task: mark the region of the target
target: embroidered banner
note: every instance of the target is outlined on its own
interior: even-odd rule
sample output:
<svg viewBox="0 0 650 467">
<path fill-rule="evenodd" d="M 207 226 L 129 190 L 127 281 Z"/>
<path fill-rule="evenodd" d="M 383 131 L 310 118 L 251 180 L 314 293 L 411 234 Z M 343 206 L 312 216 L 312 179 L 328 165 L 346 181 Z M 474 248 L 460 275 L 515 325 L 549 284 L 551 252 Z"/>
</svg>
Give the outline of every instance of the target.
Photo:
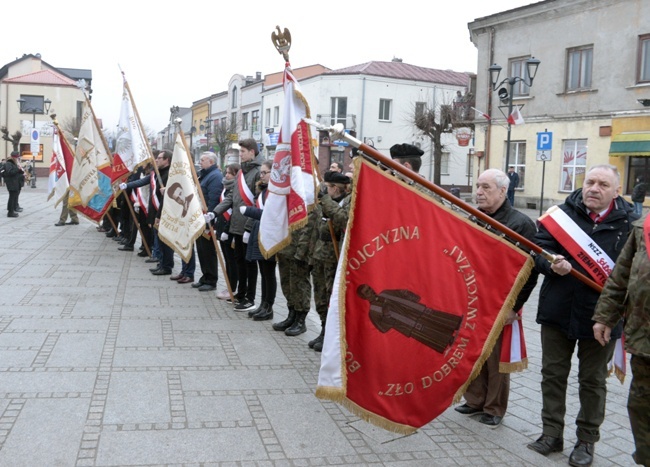
<svg viewBox="0 0 650 467">
<path fill-rule="evenodd" d="M 358 160 L 348 229 L 328 314 L 316 397 L 338 401 L 362 418 L 391 431 L 409 433 L 430 422 L 460 398 L 489 355 L 518 294 L 529 275 L 533 265 L 532 259 L 508 242 L 492 234 L 373 165 Z"/>
</svg>

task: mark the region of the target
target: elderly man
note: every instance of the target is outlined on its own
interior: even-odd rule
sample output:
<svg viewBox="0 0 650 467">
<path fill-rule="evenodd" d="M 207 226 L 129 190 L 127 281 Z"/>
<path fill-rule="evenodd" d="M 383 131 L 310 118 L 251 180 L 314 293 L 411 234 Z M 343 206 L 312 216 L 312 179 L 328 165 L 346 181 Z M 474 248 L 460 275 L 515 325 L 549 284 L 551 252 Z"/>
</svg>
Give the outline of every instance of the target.
<svg viewBox="0 0 650 467">
<path fill-rule="evenodd" d="M 478 376 L 469 386 L 464 396 L 466 403 L 454 409 L 458 412 L 465 415 L 481 415 L 478 421 L 491 428 L 495 428 L 500 425 L 507 409 L 509 394 L 509 386 L 510 380 L 509 373 L 500 372 L 501 348 L 503 335 L 500 335 L 491 353 Z M 536 232 L 535 223 L 526 215 L 514 209 L 507 198 L 509 179 L 503 171 L 496 169 L 488 169 L 481 174 L 477 180 L 476 201 L 480 210 L 495 220 L 533 242 Z M 520 292 L 506 321 L 506 326 L 511 326 L 513 322 L 519 318 L 518 313 L 531 294 L 537 282 L 538 273 L 534 271 Z"/>
<path fill-rule="evenodd" d="M 541 223 L 535 242 L 546 250 L 557 254 L 556 260 L 551 264 L 540 256 L 536 257 L 536 267 L 545 277 L 540 293 L 537 321 L 541 326 L 542 364 L 542 413 L 543 433 L 535 442 L 528 444 L 529 448 L 543 455 L 564 450 L 563 438 L 567 383 L 571 367 L 571 360 L 577 344 L 578 350 L 578 387 L 580 407 L 576 420 L 577 442 L 569 458 L 569 464 L 573 466 L 590 466 L 593 461 L 594 445 L 600 438 L 599 429 L 605 414 L 607 363 L 613 356 L 614 340 L 603 346 L 594 338 L 592 317 L 600 293 L 569 274 L 573 267 L 596 279 L 594 268 L 601 262 L 616 261 L 637 218 L 632 205 L 620 197 L 620 177 L 616 167 L 609 165 L 598 165 L 590 169 L 586 174 L 582 188 L 571 193 L 553 216 L 554 222 L 546 222 L 551 213 L 539 219 Z M 613 340 L 621 336 L 620 323 L 611 333 Z M 590 264 L 589 269 L 582 269 L 585 264 Z M 599 259 L 591 259 L 598 253 Z"/>
<path fill-rule="evenodd" d="M 201 188 L 207 207 L 207 212 L 211 212 L 219 203 L 219 199 L 223 188 L 223 178 L 221 170 L 217 166 L 217 157 L 215 153 L 211 152 L 204 152 L 200 158 L 201 170 L 199 174 L 199 179 Z M 196 239 L 197 255 L 202 273 L 202 277 L 195 283 L 191 286 L 201 291 L 210 291 L 216 289 L 216 285 L 218 278 L 218 260 L 214 242 L 212 238 L 201 236 Z"/>
</svg>

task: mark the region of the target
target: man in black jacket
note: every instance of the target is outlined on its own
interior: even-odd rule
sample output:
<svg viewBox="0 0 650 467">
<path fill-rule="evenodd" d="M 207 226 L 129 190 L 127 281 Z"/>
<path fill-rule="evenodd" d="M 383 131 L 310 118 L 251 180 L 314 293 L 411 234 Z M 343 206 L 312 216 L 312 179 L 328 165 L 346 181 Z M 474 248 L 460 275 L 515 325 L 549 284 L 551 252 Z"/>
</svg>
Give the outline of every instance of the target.
<svg viewBox="0 0 650 467">
<path fill-rule="evenodd" d="M 24 182 L 24 172 L 19 162 L 19 153 L 14 151 L 4 164 L 4 170 L 2 175 L 4 178 L 9 194 L 7 205 L 8 217 L 18 217 L 18 199 L 21 187 Z"/>
<path fill-rule="evenodd" d="M 458 412 L 465 415 L 477 415 L 482 414 L 478 421 L 491 428 L 499 427 L 507 409 L 509 396 L 510 374 L 500 371 L 502 339 L 501 334 L 493 347 L 492 352 L 483 366 L 480 373 L 468 388 L 464 396 L 466 403 L 454 409 Z M 476 201 L 480 210 L 499 222 L 532 242 L 536 233 L 535 223 L 526 215 L 514 209 L 507 198 L 507 192 L 509 185 L 509 178 L 503 171 L 496 169 L 488 169 L 481 174 L 477 180 Z M 517 313 L 523 306 L 536 286 L 538 273 L 534 270 L 519 294 L 507 319 L 505 325 L 510 325 L 516 320 L 521 318 Z"/>
<path fill-rule="evenodd" d="M 554 236 L 544 225 L 540 225 L 535 241 L 542 248 L 558 255 L 552 264 L 540 257 L 536 257 L 536 267 L 545 277 L 540 293 L 537 321 L 541 326 L 542 360 L 542 412 L 543 432 L 540 438 L 527 447 L 543 455 L 563 450 L 563 437 L 566 393 L 572 355 L 577 344 L 579 364 L 578 374 L 580 409 L 576 420 L 578 440 L 570 456 L 569 464 L 573 466 L 590 466 L 593 461 L 594 444 L 600 439 L 599 428 L 604 419 L 605 412 L 607 364 L 612 358 L 615 340 L 621 336 L 621 324 L 613 330 L 610 343 L 603 347 L 594 339 L 592 318 L 599 293 L 569 274 L 573 267 L 586 274 L 583 268 L 584 260 L 576 258 L 570 253 L 561 228 Z M 609 165 L 600 165 L 592 168 L 586 174 L 582 189 L 575 190 L 559 208 L 568 216 L 567 226 L 571 229 L 580 229 L 588 236 L 590 246 L 598 249 L 615 262 L 631 230 L 631 222 L 638 218 L 631 205 L 620 196 L 620 177 L 616 167 Z"/>
</svg>

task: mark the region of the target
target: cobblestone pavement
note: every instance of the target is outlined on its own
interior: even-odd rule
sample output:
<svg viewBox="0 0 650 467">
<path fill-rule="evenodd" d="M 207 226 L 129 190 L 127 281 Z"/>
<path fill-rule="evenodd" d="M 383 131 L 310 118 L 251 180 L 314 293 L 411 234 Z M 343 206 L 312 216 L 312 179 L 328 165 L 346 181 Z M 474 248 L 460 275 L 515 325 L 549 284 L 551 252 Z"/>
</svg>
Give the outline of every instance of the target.
<svg viewBox="0 0 650 467">
<path fill-rule="evenodd" d="M 272 330 L 270 322 L 254 322 L 216 298 L 214 292 L 201 292 L 148 273 L 149 266 L 133 253 L 118 251 L 116 243 L 95 231 L 94 225 L 84 219 L 79 226 L 54 227 L 60 213 L 47 200 L 44 188 L 24 189 L 19 200 L 25 211 L 16 219 L 0 219 L 0 466 L 138 466 L 153 465 L 220 466 L 317 466 L 321 465 L 452 466 L 460 465 L 531 466 L 566 465 L 575 437 L 573 423 L 566 425 L 565 451 L 545 458 L 525 448 L 540 432 L 540 351 L 538 327 L 534 322 L 535 295 L 526 308 L 525 324 L 530 362 L 529 370 L 513 376 L 509 410 L 500 428 L 489 429 L 451 409 L 413 435 L 404 437 L 373 428 L 334 403 L 314 397 L 320 356 L 305 345 L 319 332 L 315 313 L 310 313 L 307 334 L 292 338 Z M 634 448 L 626 411 L 629 377 L 624 386 L 612 378 L 609 382 L 607 414 L 594 466 L 633 465 L 630 455 Z M 574 371 L 568 395 L 567 420 L 573 420 L 578 410 L 577 383 Z M 287 314 L 284 301 L 279 293 L 275 321 Z M 6 201 L 6 190 L 0 187 L 0 204 Z"/>
</svg>

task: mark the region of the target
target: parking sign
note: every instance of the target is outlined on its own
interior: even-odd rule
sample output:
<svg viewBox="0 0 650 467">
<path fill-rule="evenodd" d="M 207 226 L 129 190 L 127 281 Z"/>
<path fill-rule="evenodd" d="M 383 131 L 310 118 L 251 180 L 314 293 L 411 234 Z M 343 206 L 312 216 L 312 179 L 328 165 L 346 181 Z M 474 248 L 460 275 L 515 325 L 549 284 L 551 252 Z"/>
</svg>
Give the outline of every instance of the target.
<svg viewBox="0 0 650 467">
<path fill-rule="evenodd" d="M 536 161 L 551 161 L 552 139 L 552 132 L 538 132 L 537 135 L 537 152 Z"/>
</svg>

